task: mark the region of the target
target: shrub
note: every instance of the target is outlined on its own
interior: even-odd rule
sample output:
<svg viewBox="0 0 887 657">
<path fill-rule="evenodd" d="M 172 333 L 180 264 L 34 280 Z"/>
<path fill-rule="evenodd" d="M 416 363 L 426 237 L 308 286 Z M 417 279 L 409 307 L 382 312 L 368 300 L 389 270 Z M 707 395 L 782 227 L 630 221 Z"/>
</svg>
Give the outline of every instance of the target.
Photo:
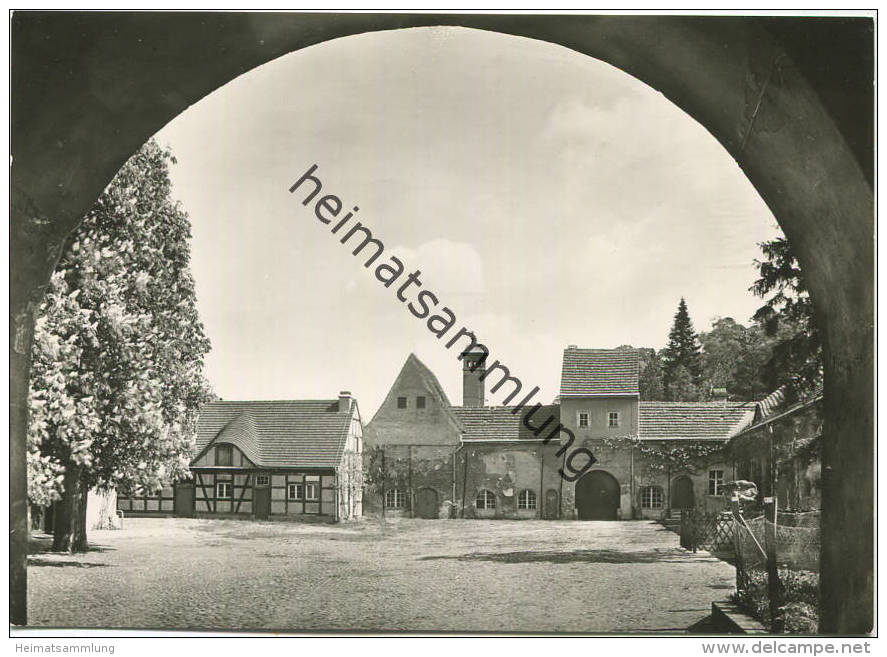
<svg viewBox="0 0 887 657">
<path fill-rule="evenodd" d="M 779 575 L 784 591 L 784 604 L 785 632 L 791 634 L 813 634 L 817 632 L 819 617 L 819 576 L 817 572 L 779 568 Z M 765 571 L 757 570 L 749 573 L 747 588 L 732 595 L 731 600 L 746 612 L 759 620 L 767 627 L 771 626 L 769 604 L 767 575 Z"/>
</svg>

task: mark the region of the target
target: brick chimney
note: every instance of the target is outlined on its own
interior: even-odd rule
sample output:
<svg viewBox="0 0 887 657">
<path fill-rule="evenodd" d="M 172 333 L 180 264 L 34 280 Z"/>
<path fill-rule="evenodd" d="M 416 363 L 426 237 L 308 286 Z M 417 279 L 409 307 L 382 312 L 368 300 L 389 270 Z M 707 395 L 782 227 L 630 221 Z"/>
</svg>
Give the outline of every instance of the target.
<svg viewBox="0 0 887 657">
<path fill-rule="evenodd" d="M 351 405 L 352 397 L 350 391 L 342 391 L 339 393 L 338 412 L 347 412 L 351 410 Z"/>
<path fill-rule="evenodd" d="M 481 378 L 485 371 L 487 352 L 479 349 L 462 353 L 463 369 L 463 407 L 483 407 L 485 400 L 484 382 Z"/>
</svg>

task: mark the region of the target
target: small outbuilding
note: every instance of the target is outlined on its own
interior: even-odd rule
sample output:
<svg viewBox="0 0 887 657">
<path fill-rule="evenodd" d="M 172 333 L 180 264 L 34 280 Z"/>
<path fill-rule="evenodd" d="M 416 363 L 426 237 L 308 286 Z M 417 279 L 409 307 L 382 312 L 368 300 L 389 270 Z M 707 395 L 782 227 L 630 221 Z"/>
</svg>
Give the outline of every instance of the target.
<svg viewBox="0 0 887 657">
<path fill-rule="evenodd" d="M 362 426 L 357 401 L 347 392 L 342 392 L 336 400 L 216 401 L 202 406 L 198 423 L 195 455 L 190 464 L 192 479 L 140 497 L 118 497 L 118 507 L 127 515 L 173 515 L 189 517 L 238 517 L 258 519 L 283 518 L 330 521 L 362 516 Z"/>
</svg>

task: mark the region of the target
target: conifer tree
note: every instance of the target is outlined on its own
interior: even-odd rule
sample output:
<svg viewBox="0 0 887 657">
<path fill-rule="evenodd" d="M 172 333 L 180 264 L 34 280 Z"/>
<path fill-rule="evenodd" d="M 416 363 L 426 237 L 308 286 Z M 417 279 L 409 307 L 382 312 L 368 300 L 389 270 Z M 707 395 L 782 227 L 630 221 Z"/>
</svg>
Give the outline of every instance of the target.
<svg viewBox="0 0 887 657">
<path fill-rule="evenodd" d="M 698 387 L 701 383 L 702 367 L 701 347 L 689 316 L 685 299 L 682 297 L 675 315 L 673 325 L 670 331 L 668 345 L 661 352 L 663 363 L 663 377 L 667 398 L 677 401 L 683 401 L 675 396 L 684 397 L 688 395 L 699 399 Z M 691 384 L 698 389 L 690 392 L 687 386 L 686 376 L 681 375 L 680 386 L 675 386 L 679 367 L 683 367 L 689 374 Z"/>
</svg>

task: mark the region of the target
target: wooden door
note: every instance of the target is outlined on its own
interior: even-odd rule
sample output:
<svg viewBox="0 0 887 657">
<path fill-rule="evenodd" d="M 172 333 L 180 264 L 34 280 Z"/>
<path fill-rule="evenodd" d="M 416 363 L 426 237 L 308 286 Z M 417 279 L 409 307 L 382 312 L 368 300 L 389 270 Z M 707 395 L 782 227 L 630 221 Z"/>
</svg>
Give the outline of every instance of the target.
<svg viewBox="0 0 887 657">
<path fill-rule="evenodd" d="M 178 483 L 175 485 L 174 504 L 174 512 L 177 517 L 194 517 L 195 505 L 195 489 L 193 483 Z"/>
<path fill-rule="evenodd" d="M 545 494 L 544 519 L 555 519 L 559 517 L 558 502 L 558 492 L 554 489 L 548 489 Z"/>
<path fill-rule="evenodd" d="M 692 480 L 687 476 L 681 476 L 672 481 L 670 507 L 675 510 L 690 509 L 694 508 L 695 504 L 695 499 Z"/>
<path fill-rule="evenodd" d="M 583 476 L 576 485 L 575 494 L 575 500 L 579 520 L 616 520 L 620 501 L 620 488 L 617 480 L 610 474 L 602 470 L 594 470 Z"/>
<path fill-rule="evenodd" d="M 438 518 L 438 494 L 434 489 L 428 488 L 423 488 L 418 491 L 416 495 L 414 516 L 419 518 L 434 519 Z"/>
<path fill-rule="evenodd" d="M 255 487 L 253 491 L 253 510 L 255 518 L 263 520 L 268 519 L 270 514 L 271 490 L 269 486 Z"/>
</svg>

